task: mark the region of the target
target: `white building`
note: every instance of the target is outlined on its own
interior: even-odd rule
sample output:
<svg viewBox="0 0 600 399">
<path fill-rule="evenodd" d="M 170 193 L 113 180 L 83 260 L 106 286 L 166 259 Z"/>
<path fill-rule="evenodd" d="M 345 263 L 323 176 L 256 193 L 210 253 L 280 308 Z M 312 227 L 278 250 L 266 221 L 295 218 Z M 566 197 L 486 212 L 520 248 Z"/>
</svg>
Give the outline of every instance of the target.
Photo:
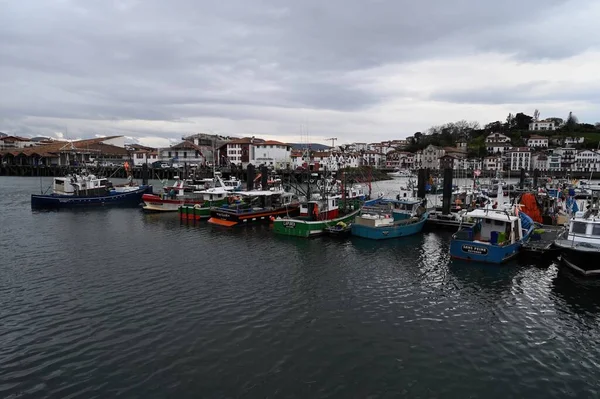
<svg viewBox="0 0 600 399">
<path fill-rule="evenodd" d="M 568 137 L 564 139 L 564 146 L 567 147 L 573 145 L 579 144 L 583 144 L 584 142 L 584 137 Z"/>
<path fill-rule="evenodd" d="M 503 153 L 511 149 L 511 141 L 509 137 L 505 135 L 498 133 L 494 133 L 489 135 L 486 139 L 486 144 L 487 152 L 491 154 Z"/>
<path fill-rule="evenodd" d="M 495 171 L 502 170 L 503 162 L 502 156 L 498 155 L 492 155 L 484 158 L 483 163 L 483 169 L 487 171 Z"/>
<path fill-rule="evenodd" d="M 548 157 L 546 154 L 540 153 L 536 153 L 531 155 L 531 161 L 532 169 L 537 169 L 540 171 L 548 171 Z"/>
<path fill-rule="evenodd" d="M 529 147 L 513 147 L 507 154 L 509 161 L 509 166 L 511 171 L 518 171 L 522 169 L 530 170 L 531 166 L 531 153 Z"/>
<path fill-rule="evenodd" d="M 270 140 L 254 144 L 253 158 L 249 161 L 256 166 L 263 164 L 277 169 L 287 169 L 292 167 L 291 158 L 291 145 L 277 141 Z"/>
<path fill-rule="evenodd" d="M 348 153 L 325 151 L 321 151 L 311 152 L 309 156 L 307 151 L 293 151 L 291 155 L 291 167 L 294 169 L 302 168 L 303 169 L 308 168 L 312 170 L 318 170 L 326 168 L 331 171 L 337 171 L 346 168 L 355 168 L 359 166 L 360 156 L 354 153 Z"/>
<path fill-rule="evenodd" d="M 376 168 L 384 167 L 386 158 L 385 154 L 380 153 L 373 151 L 362 151 L 361 154 L 361 165 L 366 166 L 370 166 Z"/>
<path fill-rule="evenodd" d="M 575 159 L 577 151 L 576 149 L 568 147 L 564 147 L 562 148 L 558 148 L 553 150 L 553 154 L 561 155 L 560 156 L 561 161 L 560 170 L 569 171 L 573 170 L 573 166 L 575 163 Z"/>
<path fill-rule="evenodd" d="M 575 163 L 572 170 L 580 172 L 595 172 L 600 171 L 600 155 L 598 152 L 591 150 L 584 150 L 578 151 L 575 155 Z"/>
<path fill-rule="evenodd" d="M 171 147 L 160 149 L 160 156 L 161 160 L 178 164 L 189 164 L 206 165 L 207 160 L 212 161 L 212 155 L 210 147 L 205 147 L 199 146 L 189 141 L 184 141 Z"/>
<path fill-rule="evenodd" d="M 403 151 L 394 151 L 386 154 L 386 161 L 385 163 L 387 168 L 413 169 L 415 162 L 415 154 Z"/>
<path fill-rule="evenodd" d="M 557 126 L 555 122 L 546 120 L 541 120 L 543 121 L 532 121 L 529 125 L 529 129 L 530 131 L 551 130 L 556 130 L 558 126 Z"/>
<path fill-rule="evenodd" d="M 548 157 L 547 164 L 547 171 L 560 171 L 562 162 L 561 155 L 559 154 L 550 154 L 546 157 Z"/>
<path fill-rule="evenodd" d="M 37 144 L 31 140 L 32 139 L 16 136 L 5 136 L 0 138 L 0 150 L 8 149 L 10 150 L 14 149 L 31 147 Z"/>
<path fill-rule="evenodd" d="M 157 150 L 153 148 L 141 145 L 135 144 L 127 144 L 125 148 L 132 153 L 132 157 L 134 166 L 140 166 L 144 164 L 151 164 L 154 162 L 159 161 L 159 154 Z"/>
<path fill-rule="evenodd" d="M 430 144 L 422 151 L 421 166 L 422 168 L 435 169 L 440 169 L 440 163 L 439 158 L 445 155 L 444 149 Z"/>
<path fill-rule="evenodd" d="M 423 158 L 423 154 L 422 150 L 419 150 L 414 153 L 414 167 L 415 169 L 419 169 L 422 168 Z"/>
<path fill-rule="evenodd" d="M 456 166 L 458 170 L 471 171 L 477 170 L 481 170 L 483 165 L 481 159 L 477 158 L 456 158 Z"/>
<path fill-rule="evenodd" d="M 264 140 L 253 137 L 246 137 L 244 138 L 236 139 L 228 142 L 219 148 L 219 156 L 227 160 L 225 163 L 231 164 L 240 167 L 244 168 L 256 158 L 255 153 L 255 145 L 257 145 L 265 142 Z M 219 159 L 219 163 L 224 163 L 223 159 Z"/>
<path fill-rule="evenodd" d="M 532 135 L 527 141 L 527 143 L 528 147 L 533 148 L 548 148 L 549 141 L 547 137 L 545 137 L 537 135 Z"/>
</svg>

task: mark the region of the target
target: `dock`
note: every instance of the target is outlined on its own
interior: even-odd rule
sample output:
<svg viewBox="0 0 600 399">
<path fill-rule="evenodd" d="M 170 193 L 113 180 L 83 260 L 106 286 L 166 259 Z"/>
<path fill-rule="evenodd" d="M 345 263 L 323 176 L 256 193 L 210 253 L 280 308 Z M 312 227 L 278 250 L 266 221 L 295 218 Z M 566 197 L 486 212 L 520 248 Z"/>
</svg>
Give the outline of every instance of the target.
<svg viewBox="0 0 600 399">
<path fill-rule="evenodd" d="M 522 245 L 521 252 L 523 256 L 538 258 L 545 258 L 547 259 L 556 257 L 558 254 L 558 250 L 554 247 L 554 242 L 558 236 L 564 229 L 564 227 L 559 225 L 541 225 L 540 227 L 535 229 L 530 239 Z"/>
</svg>

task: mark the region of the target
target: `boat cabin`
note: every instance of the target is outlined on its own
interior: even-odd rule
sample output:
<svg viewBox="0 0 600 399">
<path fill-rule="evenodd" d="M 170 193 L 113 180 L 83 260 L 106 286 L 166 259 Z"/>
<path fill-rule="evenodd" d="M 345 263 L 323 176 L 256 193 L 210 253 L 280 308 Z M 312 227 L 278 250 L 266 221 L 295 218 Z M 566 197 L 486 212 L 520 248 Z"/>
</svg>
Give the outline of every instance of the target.
<svg viewBox="0 0 600 399">
<path fill-rule="evenodd" d="M 463 214 L 463 223 L 468 223 L 470 227 L 461 227 L 455 235 L 456 239 L 483 243 L 487 243 L 493 245 L 508 245 L 517 242 L 523 238 L 523 231 L 521 225 L 521 219 L 517 216 L 509 214 L 508 211 L 488 209 L 477 209 Z"/>
<path fill-rule="evenodd" d="M 383 227 L 396 225 L 400 223 L 406 223 L 412 221 L 416 221 L 426 210 L 421 206 L 422 202 L 416 199 L 397 200 L 385 199 L 381 199 L 375 203 L 362 208 L 361 213 L 355 220 L 355 224 L 371 227 Z"/>
<path fill-rule="evenodd" d="M 98 178 L 94 175 L 81 175 L 75 174 L 64 177 L 60 177 L 54 178 L 53 185 L 53 193 L 60 195 L 93 195 L 104 194 L 111 188 L 107 178 Z"/>
<path fill-rule="evenodd" d="M 591 187 L 591 200 L 588 202 L 586 210 L 576 212 L 570 223 L 568 233 L 568 240 L 570 240 L 592 244 L 600 244 L 600 186 Z"/>
<path fill-rule="evenodd" d="M 314 199 L 300 204 L 300 216 L 312 220 L 323 220 L 335 218 L 339 216 L 339 202 L 342 196 L 338 195 L 337 195 L 324 198 Z"/>
<path fill-rule="evenodd" d="M 284 207 L 296 203 L 294 196 L 294 194 L 281 191 L 259 190 L 254 190 L 252 191 L 240 192 L 241 201 L 236 205 L 240 208 L 250 208 L 255 210 L 264 209 L 268 209 Z"/>
</svg>

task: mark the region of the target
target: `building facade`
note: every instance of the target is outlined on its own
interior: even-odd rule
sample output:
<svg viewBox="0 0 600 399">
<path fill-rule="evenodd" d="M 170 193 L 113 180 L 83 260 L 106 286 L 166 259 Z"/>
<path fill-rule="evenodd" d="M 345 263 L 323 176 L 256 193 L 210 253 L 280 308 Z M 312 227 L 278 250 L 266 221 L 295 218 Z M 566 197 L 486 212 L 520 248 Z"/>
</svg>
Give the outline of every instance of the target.
<svg viewBox="0 0 600 399">
<path fill-rule="evenodd" d="M 533 148 L 548 148 L 549 142 L 548 138 L 546 137 L 541 136 L 537 135 L 532 135 L 527 141 L 527 143 L 528 147 Z"/>
<path fill-rule="evenodd" d="M 511 148 L 511 142 L 510 138 L 505 135 L 498 133 L 494 133 L 486 137 L 486 143 L 487 153 L 492 154 L 503 153 L 507 151 Z"/>
<path fill-rule="evenodd" d="M 556 130 L 557 126 L 555 122 L 546 120 L 541 120 L 543 121 L 532 121 L 529 125 L 529 130 L 533 131 L 552 130 Z"/>
<path fill-rule="evenodd" d="M 529 170 L 531 169 L 531 153 L 529 147 L 514 147 L 507 153 L 507 157 L 509 160 L 509 166 L 511 171 L 518 171 L 522 169 Z"/>
<path fill-rule="evenodd" d="M 253 158 L 250 159 L 250 163 L 257 165 L 265 164 L 263 165 L 277 169 L 287 169 L 292 168 L 291 155 L 292 147 L 288 144 L 271 140 L 270 140 L 254 144 Z"/>
</svg>

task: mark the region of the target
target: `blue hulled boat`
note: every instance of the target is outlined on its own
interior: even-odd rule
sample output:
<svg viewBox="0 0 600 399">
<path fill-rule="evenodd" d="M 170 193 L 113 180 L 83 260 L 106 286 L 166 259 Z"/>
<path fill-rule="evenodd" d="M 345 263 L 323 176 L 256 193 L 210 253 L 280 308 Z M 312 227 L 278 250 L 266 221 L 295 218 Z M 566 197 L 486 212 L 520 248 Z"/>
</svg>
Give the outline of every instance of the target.
<svg viewBox="0 0 600 399">
<path fill-rule="evenodd" d="M 33 194 L 31 197 L 31 205 L 33 209 L 51 209 L 92 207 L 111 206 L 132 207 L 139 206 L 142 201 L 142 195 L 146 193 L 152 193 L 152 185 L 135 185 L 132 183 L 126 185 L 114 186 L 105 178 L 99 178 L 91 174 L 76 174 L 63 177 L 54 178 L 53 183 L 53 192 L 50 194 Z"/>
<path fill-rule="evenodd" d="M 352 225 L 352 235 L 375 240 L 395 238 L 412 235 L 421 232 L 428 215 L 420 199 L 400 199 L 396 200 L 386 199 L 377 199 L 369 202 L 364 206 Z"/>
<path fill-rule="evenodd" d="M 488 263 L 498 264 L 508 261 L 516 256 L 524 242 L 528 240 L 535 227 L 533 220 L 524 213 L 517 211 L 517 215 L 506 210 L 491 209 L 477 209 L 463 214 L 463 220 L 469 226 L 461 226 L 457 232 L 452 236 L 450 247 L 450 254 L 452 258 Z"/>
</svg>

